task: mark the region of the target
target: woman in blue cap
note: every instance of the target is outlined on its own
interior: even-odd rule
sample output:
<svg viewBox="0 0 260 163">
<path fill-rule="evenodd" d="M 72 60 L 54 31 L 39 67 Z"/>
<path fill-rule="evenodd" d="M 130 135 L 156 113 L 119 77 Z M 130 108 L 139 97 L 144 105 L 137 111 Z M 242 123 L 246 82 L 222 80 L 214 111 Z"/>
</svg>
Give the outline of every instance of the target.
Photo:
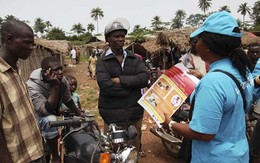
<svg viewBox="0 0 260 163">
<path fill-rule="evenodd" d="M 209 64 L 210 68 L 209 72 L 199 82 L 191 96 L 192 113 L 192 117 L 189 124 L 181 124 L 171 121 L 167 115 L 165 115 L 166 120 L 163 124 L 163 128 L 167 128 L 192 140 L 191 162 L 199 163 L 200 162 L 212 162 L 231 163 L 229 162 L 244 163 L 249 162 L 249 149 L 246 134 L 245 114 L 252 102 L 253 88 L 253 79 L 249 69 L 250 62 L 243 50 L 240 48 L 242 35 L 239 29 L 236 20 L 227 12 L 223 11 L 214 13 L 207 18 L 200 28 L 191 34 L 191 37 L 198 36 L 198 40 L 196 48 L 202 60 Z M 232 79 L 226 72 L 230 73 L 235 79 Z M 238 82 L 236 85 L 235 78 Z M 225 72 L 215 71 L 220 70 Z"/>
</svg>

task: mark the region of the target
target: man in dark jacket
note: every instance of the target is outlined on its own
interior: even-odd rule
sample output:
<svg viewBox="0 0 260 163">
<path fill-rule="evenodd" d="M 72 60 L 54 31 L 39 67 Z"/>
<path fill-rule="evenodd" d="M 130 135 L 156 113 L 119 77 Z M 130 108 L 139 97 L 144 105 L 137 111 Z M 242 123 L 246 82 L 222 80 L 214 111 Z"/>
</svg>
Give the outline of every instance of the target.
<svg viewBox="0 0 260 163">
<path fill-rule="evenodd" d="M 131 52 L 123 49 L 124 44 L 125 40 L 125 36 L 127 33 L 127 23 L 123 25 L 122 21 L 114 20 L 107 25 L 105 29 L 105 36 L 106 40 L 109 44 L 109 48 L 101 55 L 97 63 L 97 81 L 100 89 L 99 102 L 99 112 L 104 121 L 104 132 L 107 133 L 109 124 L 114 123 L 119 126 L 123 129 L 127 129 L 129 125 L 134 125 L 139 133 L 132 144 L 140 151 L 141 149 L 141 129 L 142 121 L 144 110 L 137 102 L 142 95 L 140 89 L 146 87 L 148 82 L 148 75 L 144 63 L 137 57 Z M 126 20 L 123 22 L 127 22 Z"/>
</svg>

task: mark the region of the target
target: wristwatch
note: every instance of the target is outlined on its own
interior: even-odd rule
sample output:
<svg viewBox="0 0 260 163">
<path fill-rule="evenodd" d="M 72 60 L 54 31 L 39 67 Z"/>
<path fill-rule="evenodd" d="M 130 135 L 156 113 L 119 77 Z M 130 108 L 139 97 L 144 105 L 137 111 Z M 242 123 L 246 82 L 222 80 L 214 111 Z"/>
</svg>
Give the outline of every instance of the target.
<svg viewBox="0 0 260 163">
<path fill-rule="evenodd" d="M 172 127 L 174 123 L 177 123 L 174 121 L 170 121 L 168 125 L 169 129 L 169 130 L 173 132 Z"/>
</svg>

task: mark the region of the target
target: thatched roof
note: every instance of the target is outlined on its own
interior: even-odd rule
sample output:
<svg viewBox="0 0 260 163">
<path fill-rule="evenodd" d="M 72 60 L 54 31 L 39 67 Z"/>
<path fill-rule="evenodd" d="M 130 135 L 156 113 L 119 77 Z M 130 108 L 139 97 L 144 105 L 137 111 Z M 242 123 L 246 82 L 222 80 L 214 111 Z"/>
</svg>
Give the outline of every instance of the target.
<svg viewBox="0 0 260 163">
<path fill-rule="evenodd" d="M 141 45 L 144 47 L 150 52 L 153 53 L 157 52 L 163 48 L 164 48 L 167 46 L 171 46 L 179 44 L 181 45 L 181 47 L 185 46 L 188 44 L 190 32 L 191 33 L 196 29 L 194 28 L 185 28 L 181 29 L 177 29 L 162 31 L 157 33 L 155 38 L 151 38 Z M 257 36 L 250 32 L 247 32 L 243 31 L 242 42 L 243 45 L 247 45 L 251 43 L 258 42 L 260 42 L 260 37 Z"/>
<path fill-rule="evenodd" d="M 185 46 L 188 42 L 190 33 L 196 29 L 192 28 L 184 28 L 182 29 L 175 29 L 171 30 L 161 31 L 157 33 L 155 38 L 153 39 L 150 38 L 149 40 L 142 44 L 149 52 L 153 53 L 159 50 L 163 47 L 168 46 L 173 46 L 179 44 L 182 46 Z"/>
<path fill-rule="evenodd" d="M 252 43 L 260 43 L 260 37 L 259 37 L 254 34 L 250 32 L 243 31 L 242 42 L 243 45 L 248 45 Z"/>
<path fill-rule="evenodd" d="M 68 41 L 64 40 L 49 40 L 38 38 L 37 37 L 34 41 L 36 45 L 37 46 L 41 48 L 45 48 L 54 53 L 57 54 L 65 55 L 68 51 Z"/>
</svg>

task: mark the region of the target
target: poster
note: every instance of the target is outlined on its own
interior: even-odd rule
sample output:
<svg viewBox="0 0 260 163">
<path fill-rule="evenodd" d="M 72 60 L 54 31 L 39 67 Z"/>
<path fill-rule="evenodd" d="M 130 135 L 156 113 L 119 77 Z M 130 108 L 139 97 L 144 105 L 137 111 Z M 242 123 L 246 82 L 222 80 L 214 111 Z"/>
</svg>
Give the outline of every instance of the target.
<svg viewBox="0 0 260 163">
<path fill-rule="evenodd" d="M 161 127 L 160 123 L 164 122 L 164 113 L 168 113 L 171 117 L 174 113 L 182 104 L 186 99 L 192 92 L 199 81 L 199 79 L 192 75 L 187 74 L 188 69 L 181 63 L 179 63 L 172 67 L 163 74 L 157 80 L 145 93 L 138 101 L 138 102 L 150 115 L 154 120 L 159 127 Z"/>
</svg>

